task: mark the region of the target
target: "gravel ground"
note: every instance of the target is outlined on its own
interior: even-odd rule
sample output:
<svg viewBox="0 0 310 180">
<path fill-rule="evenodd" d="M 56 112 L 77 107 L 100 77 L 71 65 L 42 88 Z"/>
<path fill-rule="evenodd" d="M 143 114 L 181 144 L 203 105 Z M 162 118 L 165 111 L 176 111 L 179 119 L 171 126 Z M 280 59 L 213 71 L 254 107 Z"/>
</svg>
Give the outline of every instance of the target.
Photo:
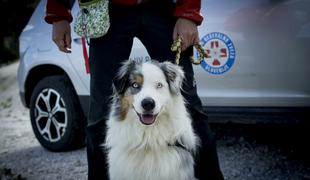
<svg viewBox="0 0 310 180">
<path fill-rule="evenodd" d="M 219 158 L 222 170 L 226 179 L 237 180 L 277 180 L 303 180 L 310 179 L 310 166 L 309 155 L 310 149 L 305 147 L 309 144 L 309 134 L 304 125 L 298 125 L 244 124 L 222 123 L 220 124 L 212 124 L 212 128 L 216 134 L 218 147 Z M 16 63 L 9 66 L 0 68 L 0 171 L 0 180 L 5 179 L 10 179 L 8 175 L 4 177 L 4 174 L 11 174 L 10 177 L 20 175 L 17 179 L 25 178 L 30 179 L 87 179 L 87 164 L 85 148 L 71 152 L 57 153 L 50 152 L 41 147 L 35 138 L 30 125 L 28 110 L 22 106 L 18 93 L 18 88 L 16 80 L 16 71 L 18 64 Z"/>
</svg>

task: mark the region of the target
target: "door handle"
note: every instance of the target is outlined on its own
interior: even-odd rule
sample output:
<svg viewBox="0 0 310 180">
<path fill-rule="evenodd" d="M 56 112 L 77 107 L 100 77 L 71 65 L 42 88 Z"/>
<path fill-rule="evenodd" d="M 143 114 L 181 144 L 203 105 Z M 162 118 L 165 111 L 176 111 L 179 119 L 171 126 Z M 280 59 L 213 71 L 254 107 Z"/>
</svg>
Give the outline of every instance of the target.
<svg viewBox="0 0 310 180">
<path fill-rule="evenodd" d="M 80 44 L 81 46 L 82 42 L 82 38 L 74 38 L 73 40 L 76 44 Z"/>
</svg>

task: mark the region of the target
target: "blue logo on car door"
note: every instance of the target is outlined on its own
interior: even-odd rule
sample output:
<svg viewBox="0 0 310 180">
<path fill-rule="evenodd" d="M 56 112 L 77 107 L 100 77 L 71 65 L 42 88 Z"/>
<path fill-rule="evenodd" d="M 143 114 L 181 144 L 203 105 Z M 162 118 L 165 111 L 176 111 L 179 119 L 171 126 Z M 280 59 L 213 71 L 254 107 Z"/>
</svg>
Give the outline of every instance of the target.
<svg viewBox="0 0 310 180">
<path fill-rule="evenodd" d="M 208 55 L 208 57 L 203 60 L 201 64 L 202 68 L 211 74 L 213 74 L 217 75 L 222 74 L 230 70 L 234 63 L 236 55 L 236 53 L 234 45 L 231 39 L 226 35 L 222 33 L 218 32 L 213 32 L 204 36 L 201 40 L 202 45 Z M 195 52 L 196 56 L 199 56 L 199 53 Z"/>
</svg>

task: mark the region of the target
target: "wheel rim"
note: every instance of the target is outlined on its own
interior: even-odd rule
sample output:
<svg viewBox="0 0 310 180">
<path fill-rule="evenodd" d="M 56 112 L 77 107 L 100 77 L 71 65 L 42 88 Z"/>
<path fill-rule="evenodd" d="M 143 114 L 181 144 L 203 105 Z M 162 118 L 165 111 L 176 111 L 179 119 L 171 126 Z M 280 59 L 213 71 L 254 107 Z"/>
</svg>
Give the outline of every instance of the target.
<svg viewBox="0 0 310 180">
<path fill-rule="evenodd" d="M 48 88 L 41 91 L 41 92 L 37 97 L 35 104 L 34 114 L 35 116 L 35 120 L 36 126 L 41 136 L 46 140 L 52 142 L 56 142 L 60 140 L 65 133 L 65 132 L 67 125 L 67 112 L 65 104 L 63 99 L 59 93 L 53 89 Z"/>
</svg>

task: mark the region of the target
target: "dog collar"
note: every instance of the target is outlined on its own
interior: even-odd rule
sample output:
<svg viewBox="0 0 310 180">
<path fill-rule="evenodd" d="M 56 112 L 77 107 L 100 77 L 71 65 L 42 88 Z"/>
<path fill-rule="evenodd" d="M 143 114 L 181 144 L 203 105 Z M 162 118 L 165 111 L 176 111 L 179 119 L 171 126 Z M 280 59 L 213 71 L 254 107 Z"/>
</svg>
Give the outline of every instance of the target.
<svg viewBox="0 0 310 180">
<path fill-rule="evenodd" d="M 172 146 L 170 147 L 175 146 L 191 153 L 193 153 L 188 149 L 184 146 L 184 145 L 177 141 L 173 144 L 169 143 L 168 142 L 168 146 Z"/>
</svg>

